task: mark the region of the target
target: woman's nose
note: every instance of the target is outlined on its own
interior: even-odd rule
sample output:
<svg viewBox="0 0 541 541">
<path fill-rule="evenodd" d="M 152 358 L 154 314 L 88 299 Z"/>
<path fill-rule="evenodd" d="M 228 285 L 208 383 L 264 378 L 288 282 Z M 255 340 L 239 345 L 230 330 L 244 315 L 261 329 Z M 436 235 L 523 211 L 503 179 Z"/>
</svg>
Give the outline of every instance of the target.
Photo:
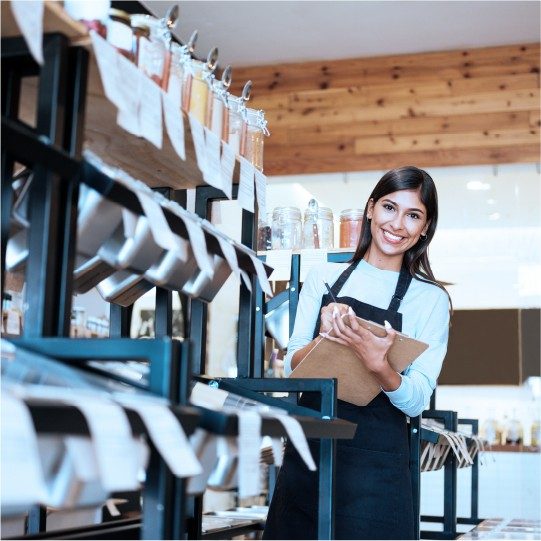
<svg viewBox="0 0 541 541">
<path fill-rule="evenodd" d="M 396 214 L 392 221 L 391 222 L 391 226 L 396 230 L 402 229 L 403 225 L 403 221 L 404 217 L 399 213 L 396 213 Z"/>
</svg>

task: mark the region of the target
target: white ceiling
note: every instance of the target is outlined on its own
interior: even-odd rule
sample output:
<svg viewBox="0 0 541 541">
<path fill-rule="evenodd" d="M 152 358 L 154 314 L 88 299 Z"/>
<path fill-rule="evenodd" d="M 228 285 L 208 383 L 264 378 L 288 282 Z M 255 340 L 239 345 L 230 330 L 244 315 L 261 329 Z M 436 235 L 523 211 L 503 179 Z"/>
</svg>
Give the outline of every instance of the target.
<svg viewBox="0 0 541 541">
<path fill-rule="evenodd" d="M 413 53 L 534 42 L 540 41 L 540 1 L 397 1 L 391 0 L 369 1 L 312 1 L 212 1 L 200 0 L 176 2 L 180 5 L 180 19 L 175 32 L 181 41 L 186 41 L 194 29 L 198 29 L 199 35 L 196 51 L 197 57 L 204 57 L 213 46 L 219 46 L 221 67 L 227 64 L 234 66 L 259 65 L 313 60 L 346 58 Z M 143 1 L 156 15 L 161 16 L 175 2 L 167 1 Z"/>
</svg>

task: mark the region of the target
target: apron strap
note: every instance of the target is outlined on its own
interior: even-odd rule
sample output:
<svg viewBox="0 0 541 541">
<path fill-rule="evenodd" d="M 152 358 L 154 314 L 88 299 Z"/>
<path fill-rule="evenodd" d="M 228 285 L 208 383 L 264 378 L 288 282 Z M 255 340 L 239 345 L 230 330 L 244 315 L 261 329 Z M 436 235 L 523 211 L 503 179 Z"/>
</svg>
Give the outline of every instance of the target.
<svg viewBox="0 0 541 541">
<path fill-rule="evenodd" d="M 357 266 L 361 260 L 359 259 L 347 267 L 342 273 L 336 281 L 331 288 L 332 293 L 334 297 L 338 297 L 340 291 L 345 283 Z"/>
<path fill-rule="evenodd" d="M 412 280 L 412 276 L 406 267 L 402 266 L 399 276 L 396 288 L 388 308 L 389 311 L 397 312 L 410 284 Z"/>
</svg>

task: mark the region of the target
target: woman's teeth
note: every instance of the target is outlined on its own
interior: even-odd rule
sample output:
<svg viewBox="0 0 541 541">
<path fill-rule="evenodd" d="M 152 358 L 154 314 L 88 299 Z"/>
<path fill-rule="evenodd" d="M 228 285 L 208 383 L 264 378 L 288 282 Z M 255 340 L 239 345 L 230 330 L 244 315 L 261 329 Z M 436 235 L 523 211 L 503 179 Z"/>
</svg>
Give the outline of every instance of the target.
<svg viewBox="0 0 541 541">
<path fill-rule="evenodd" d="M 387 239 L 392 242 L 397 242 L 403 239 L 403 237 L 398 236 L 391 233 L 385 230 L 383 230 L 383 234 L 385 237 Z"/>
</svg>

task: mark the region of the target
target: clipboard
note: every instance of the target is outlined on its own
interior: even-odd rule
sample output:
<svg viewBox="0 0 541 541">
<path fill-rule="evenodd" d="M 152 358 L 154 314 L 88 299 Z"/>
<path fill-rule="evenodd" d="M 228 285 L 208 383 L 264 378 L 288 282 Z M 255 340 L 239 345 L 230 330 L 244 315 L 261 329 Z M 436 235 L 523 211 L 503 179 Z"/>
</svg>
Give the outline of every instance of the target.
<svg viewBox="0 0 541 541">
<path fill-rule="evenodd" d="M 379 394 L 381 387 L 375 376 L 368 371 L 350 348 L 319 336 L 314 346 L 292 372 L 289 378 L 336 378 L 338 382 L 337 394 L 339 399 L 360 406 L 365 406 Z M 423 352 L 428 348 L 428 344 L 411 338 L 402 333 L 398 333 L 388 353 L 389 363 L 393 369 L 400 373 Z M 357 317 L 357 322 L 377 336 L 382 337 L 386 335 L 385 327 L 374 322 Z M 345 323 L 349 326 L 348 318 L 342 316 Z"/>
</svg>

